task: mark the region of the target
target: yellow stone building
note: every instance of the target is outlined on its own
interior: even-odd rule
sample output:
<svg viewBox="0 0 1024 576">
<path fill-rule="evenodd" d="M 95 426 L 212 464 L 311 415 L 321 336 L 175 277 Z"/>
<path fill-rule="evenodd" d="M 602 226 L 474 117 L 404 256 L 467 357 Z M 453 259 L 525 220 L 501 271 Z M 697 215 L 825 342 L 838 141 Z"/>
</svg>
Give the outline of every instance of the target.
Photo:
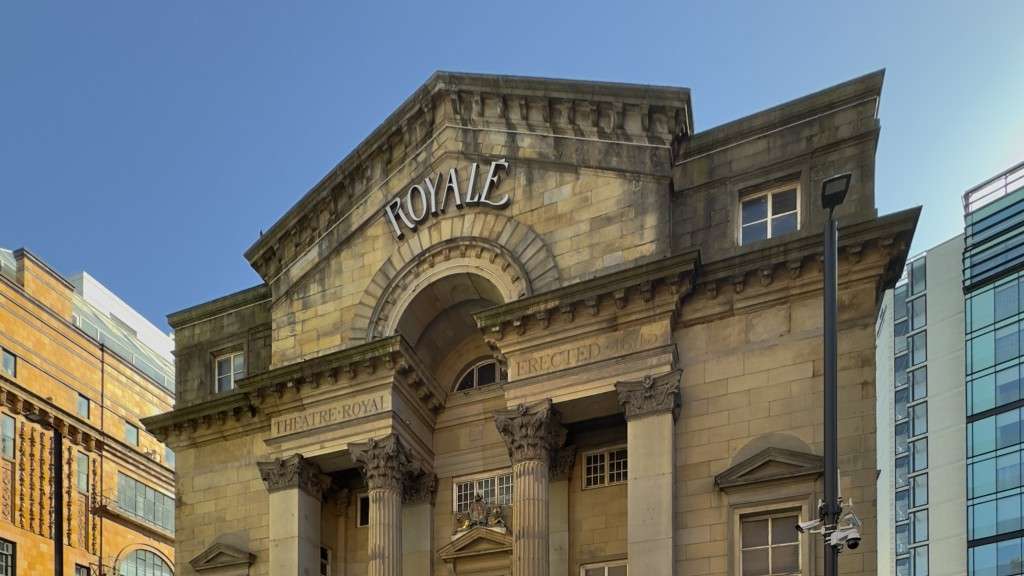
<svg viewBox="0 0 1024 576">
<path fill-rule="evenodd" d="M 174 506 L 173 453 L 142 427 L 139 419 L 166 411 L 173 406 L 173 365 L 169 357 L 170 338 L 164 335 L 167 350 L 154 350 L 143 342 L 153 340 L 139 331 L 156 328 L 136 322 L 132 310 L 85 273 L 66 280 L 28 250 L 0 250 L 0 462 L 0 576 L 55 574 L 53 533 L 59 534 L 63 547 L 63 574 L 78 576 L 171 576 L 174 556 Z M 63 491 L 55 491 L 54 453 L 55 434 L 60 434 Z M 54 517 L 55 505 L 60 507 L 64 521 Z"/>
<path fill-rule="evenodd" d="M 863 544 L 840 557 L 843 574 L 875 575 L 875 321 L 883 292 L 899 277 L 919 213 L 876 214 L 873 181 L 882 77 L 879 71 L 706 131 L 694 132 L 688 89 L 456 73 L 435 73 L 244 254 L 265 283 L 168 316 L 176 335 L 177 401 L 174 410 L 144 422 L 178 452 L 178 574 L 606 576 L 816 574 L 822 561 L 820 537 L 799 534 L 793 525 L 813 517 L 822 491 L 822 211 L 818 194 L 824 178 L 850 172 L 851 192 L 840 209 L 840 457 L 842 490 L 863 522 Z"/>
</svg>

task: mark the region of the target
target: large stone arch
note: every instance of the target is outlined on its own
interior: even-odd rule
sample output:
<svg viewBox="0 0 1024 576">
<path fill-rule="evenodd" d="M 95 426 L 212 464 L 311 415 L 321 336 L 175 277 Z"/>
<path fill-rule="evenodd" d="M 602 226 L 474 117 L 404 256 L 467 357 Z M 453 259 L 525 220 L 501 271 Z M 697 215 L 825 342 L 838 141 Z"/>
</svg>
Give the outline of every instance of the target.
<svg viewBox="0 0 1024 576">
<path fill-rule="evenodd" d="M 350 342 L 357 344 L 392 334 L 404 306 L 425 286 L 448 275 L 468 272 L 487 278 L 501 291 L 506 303 L 560 286 L 560 274 L 552 253 L 542 238 L 530 227 L 504 215 L 495 213 L 463 212 L 431 223 L 406 237 L 395 252 L 380 268 L 371 280 L 360 301 L 350 332 Z"/>
</svg>

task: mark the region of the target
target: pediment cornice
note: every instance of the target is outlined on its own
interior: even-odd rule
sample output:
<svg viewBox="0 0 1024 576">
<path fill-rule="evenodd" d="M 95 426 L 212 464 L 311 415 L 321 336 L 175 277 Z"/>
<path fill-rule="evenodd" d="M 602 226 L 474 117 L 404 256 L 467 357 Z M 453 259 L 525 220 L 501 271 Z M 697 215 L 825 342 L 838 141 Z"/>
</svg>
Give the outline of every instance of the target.
<svg viewBox="0 0 1024 576">
<path fill-rule="evenodd" d="M 511 554 L 512 548 L 512 538 L 510 534 L 490 529 L 483 526 L 477 526 L 467 531 L 439 550 L 438 555 L 445 562 L 452 562 L 460 558 L 497 553 Z"/>
<path fill-rule="evenodd" d="M 478 129 L 487 128 L 559 135 L 574 134 L 616 143 L 670 145 L 693 130 L 688 88 L 442 72 L 433 75 L 274 224 L 244 253 L 249 263 L 268 283 L 320 240 L 361 201 L 398 171 L 409 155 L 429 141 L 437 131 L 447 127 Z"/>
<path fill-rule="evenodd" d="M 720 489 L 725 490 L 783 480 L 787 480 L 805 477 L 816 477 L 821 475 L 824 469 L 823 458 L 819 455 L 782 448 L 772 447 L 765 449 L 719 473 L 715 478 L 715 483 Z"/>
<path fill-rule="evenodd" d="M 254 563 L 256 558 L 255 554 L 227 544 L 216 542 L 192 559 L 189 563 L 195 571 L 200 573 L 222 568 L 248 566 Z"/>
</svg>

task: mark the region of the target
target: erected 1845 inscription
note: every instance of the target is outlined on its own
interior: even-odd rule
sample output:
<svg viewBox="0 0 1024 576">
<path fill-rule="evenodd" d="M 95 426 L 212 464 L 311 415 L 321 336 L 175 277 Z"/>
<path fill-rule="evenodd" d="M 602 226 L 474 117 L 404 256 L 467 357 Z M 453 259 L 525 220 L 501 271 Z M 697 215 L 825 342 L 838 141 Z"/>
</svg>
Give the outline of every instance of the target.
<svg viewBox="0 0 1024 576">
<path fill-rule="evenodd" d="M 298 413 L 273 418 L 271 424 L 271 433 L 273 437 L 296 433 L 377 414 L 387 411 L 391 408 L 388 394 L 381 393 L 373 396 L 354 399 L 346 399 L 302 411 Z"/>
</svg>

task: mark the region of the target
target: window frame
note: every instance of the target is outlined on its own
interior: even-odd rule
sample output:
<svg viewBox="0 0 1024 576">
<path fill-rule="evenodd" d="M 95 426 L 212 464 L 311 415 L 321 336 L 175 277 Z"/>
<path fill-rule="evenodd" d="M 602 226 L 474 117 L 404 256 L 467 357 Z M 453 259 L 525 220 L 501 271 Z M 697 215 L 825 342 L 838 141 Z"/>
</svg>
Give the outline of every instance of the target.
<svg viewBox="0 0 1024 576">
<path fill-rule="evenodd" d="M 460 484 L 464 484 L 468 482 L 476 482 L 481 480 L 490 479 L 494 479 L 495 494 L 496 504 L 499 495 L 498 490 L 499 484 L 498 479 L 502 477 L 508 476 L 512 490 L 508 504 L 498 504 L 504 506 L 511 505 L 512 496 L 514 495 L 514 482 L 512 478 L 512 468 L 501 468 L 480 473 L 455 477 L 452 480 L 452 513 L 458 513 L 458 488 Z"/>
<path fill-rule="evenodd" d="M 507 367 L 495 358 L 488 357 L 472 362 L 464 369 L 460 371 L 452 387 L 452 392 L 470 393 L 479 389 L 494 386 L 500 388 L 503 384 L 507 383 Z M 495 381 L 489 384 L 479 385 L 479 368 L 487 364 L 495 364 Z M 463 389 L 458 388 L 462 381 L 471 371 L 473 374 L 473 386 Z"/>
<path fill-rule="evenodd" d="M 137 426 L 126 420 L 125 419 L 123 433 L 125 443 L 136 447 L 141 446 L 141 429 Z M 129 437 L 128 430 L 134 430 L 134 443 Z"/>
<path fill-rule="evenodd" d="M 814 493 L 802 491 L 780 499 L 762 500 L 730 506 L 729 548 L 732 552 L 729 558 L 729 575 L 742 576 L 742 519 L 771 514 L 782 516 L 796 514 L 800 522 L 817 517 L 817 497 Z M 799 551 L 798 556 L 800 561 L 798 574 L 802 576 L 813 571 L 815 546 L 813 541 L 805 534 L 798 534 Z"/>
<path fill-rule="evenodd" d="M 245 377 L 248 373 L 248 364 L 244 348 L 231 348 L 214 354 L 212 363 L 213 381 L 212 385 L 214 394 L 220 394 L 229 392 L 237 388 L 237 380 Z M 219 368 L 219 362 L 224 359 L 228 359 L 231 370 L 229 374 L 230 378 L 230 385 L 227 389 L 221 390 L 219 384 L 220 377 Z M 234 368 L 234 358 L 240 356 L 242 360 L 242 371 L 236 372 Z"/>
<path fill-rule="evenodd" d="M 356 528 L 367 528 L 370 524 L 370 507 L 369 494 L 364 492 L 357 495 L 356 498 Z M 367 516 L 365 524 L 362 521 L 361 509 L 363 500 L 367 503 Z"/>
<path fill-rule="evenodd" d="M 0 555 L 4 555 L 2 549 L 4 544 L 10 547 L 9 561 L 9 565 L 11 569 L 9 573 L 10 576 L 17 576 L 17 542 L 15 541 L 4 538 L 0 538 Z M 7 573 L 1 576 L 8 576 Z"/>
<path fill-rule="evenodd" d="M 88 421 L 91 417 L 91 399 L 80 392 L 77 393 L 76 408 L 76 414 L 80 417 Z M 84 405 L 84 414 L 81 412 Z"/>
<path fill-rule="evenodd" d="M 801 510 L 792 508 L 784 508 L 760 513 L 744 514 L 740 516 L 738 526 L 740 535 L 738 545 L 739 553 L 737 557 L 738 567 L 738 572 L 742 576 L 743 572 L 743 551 L 750 550 L 767 549 L 769 556 L 768 569 L 772 569 L 771 557 L 773 548 L 784 546 L 790 546 L 794 544 L 788 542 L 776 545 L 772 543 L 771 536 L 773 532 L 774 519 L 796 515 L 798 523 L 802 521 Z M 742 541 L 742 525 L 744 521 L 757 521 L 768 519 L 768 544 L 764 546 L 756 546 L 745 548 Z M 798 576 L 803 574 L 804 563 L 803 554 L 803 535 L 793 527 L 796 534 L 796 541 L 798 566 L 796 572 L 779 573 L 769 572 L 769 576 Z"/>
<path fill-rule="evenodd" d="M 612 446 L 589 450 L 582 453 L 581 464 L 581 490 L 588 490 L 626 484 L 628 483 L 629 458 L 627 444 L 618 444 Z M 588 457 L 601 453 L 604 457 L 602 477 L 603 481 L 599 484 L 588 485 L 587 462 Z M 626 465 L 625 471 L 626 479 L 613 482 L 609 481 L 610 471 L 611 454 L 620 451 L 626 451 L 626 457 L 625 459 Z"/>
<path fill-rule="evenodd" d="M 607 576 L 609 568 L 624 566 L 626 567 L 627 576 L 628 576 L 628 559 L 622 558 L 623 559 L 612 560 L 601 562 L 582 564 L 580 565 L 579 574 L 581 576 L 586 576 L 587 570 L 591 570 L 599 568 L 604 568 L 604 575 Z"/>
<path fill-rule="evenodd" d="M 17 378 L 19 357 L 8 349 L 0 347 L 0 373 L 5 374 L 11 378 Z M 12 369 L 9 373 L 5 368 L 5 362 L 8 357 L 11 358 L 11 363 Z"/>
<path fill-rule="evenodd" d="M 0 457 L 13 462 L 17 455 L 16 442 L 18 421 L 14 416 L 5 412 L 0 412 Z M 4 441 L 7 439 L 3 434 L 3 424 L 9 421 L 12 423 L 12 433 L 10 437 L 10 455 L 7 454 L 7 445 Z"/>
<path fill-rule="evenodd" d="M 786 234 L 798 233 L 802 228 L 802 188 L 798 179 L 774 185 L 752 192 L 740 194 L 737 205 L 738 214 L 737 221 L 737 245 L 742 246 L 747 246 L 780 237 L 772 234 L 772 221 L 774 216 L 783 216 L 794 213 L 796 214 L 796 230 Z M 743 229 L 747 224 L 743 220 L 743 207 L 745 203 L 762 197 L 767 197 L 766 218 L 762 221 L 766 222 L 766 234 L 765 238 L 747 243 L 743 243 Z M 772 215 L 773 196 L 784 191 L 795 190 L 795 210 L 777 215 Z M 756 224 L 763 220 L 758 220 L 748 224 Z"/>
<path fill-rule="evenodd" d="M 89 494 L 89 475 L 92 464 L 91 459 L 87 453 L 81 450 L 76 451 L 75 470 L 75 485 L 79 493 L 84 494 Z M 85 465 L 85 469 L 83 474 L 82 468 L 83 458 Z M 84 489 L 83 486 L 83 477 L 84 479 Z"/>
</svg>

